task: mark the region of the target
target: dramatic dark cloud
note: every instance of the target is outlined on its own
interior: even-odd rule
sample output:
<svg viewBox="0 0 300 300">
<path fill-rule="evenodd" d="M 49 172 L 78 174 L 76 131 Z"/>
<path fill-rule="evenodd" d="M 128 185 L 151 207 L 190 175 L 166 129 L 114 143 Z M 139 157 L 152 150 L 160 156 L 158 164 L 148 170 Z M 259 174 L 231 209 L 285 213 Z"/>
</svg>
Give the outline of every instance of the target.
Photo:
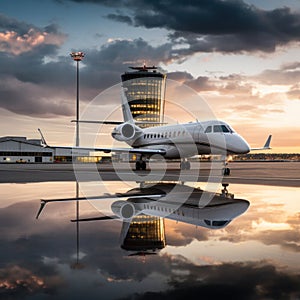
<svg viewBox="0 0 300 300">
<path fill-rule="evenodd" d="M 132 19 L 129 16 L 125 15 L 117 14 L 119 15 L 115 14 L 110 14 L 106 16 L 108 17 L 106 18 L 116 21 L 126 23 L 129 25 L 133 25 Z"/>
<path fill-rule="evenodd" d="M 174 51 L 178 58 L 198 52 L 208 52 L 217 51 L 231 53 L 256 51 L 269 52 L 273 52 L 278 46 L 282 46 L 292 42 L 299 42 L 300 26 L 300 14 L 287 7 L 278 8 L 270 10 L 264 10 L 241 1 L 204 0 L 204 1 L 191 0 L 187 2 L 166 0 L 168 1 L 152 1 L 122 0 L 111 3 L 106 1 L 76 0 L 72 0 L 79 3 L 95 3 L 117 8 L 116 14 L 109 14 L 107 17 L 114 20 L 139 27 L 140 26 L 147 28 L 164 28 L 170 31 L 169 37 L 174 44 L 183 44 L 188 47 L 184 49 Z M 119 11 L 126 8 L 127 14 Z"/>
<path fill-rule="evenodd" d="M 298 15 L 287 8 L 265 11 L 240 1 L 191 1 L 187 3 L 163 1 L 118 1 L 112 3 L 108 1 L 79 1 L 74 2 L 101 4 L 116 9 L 115 13 L 108 14 L 108 18 L 131 25 L 151 28 L 160 27 L 170 30 L 169 39 L 157 47 L 141 38 L 132 40 L 112 39 L 98 49 L 82 49 L 86 54 L 80 70 L 81 89 L 80 96 L 81 101 L 89 102 L 102 91 L 120 82 L 120 75 L 131 65 L 141 64 L 145 61 L 157 65 L 174 61 L 180 62 L 196 52 L 211 51 L 236 52 L 243 51 L 273 51 L 276 46 L 299 40 Z M 49 117 L 56 115 L 69 116 L 74 115 L 75 83 L 75 63 L 67 56 L 58 56 L 58 52 L 67 37 L 56 24 L 50 24 L 42 29 L 30 24 L 0 14 L 0 107 L 19 114 Z M 218 91 L 222 93 L 251 94 L 252 87 L 237 79 L 224 79 L 216 80 L 206 76 L 195 78 L 190 73 L 180 72 L 168 73 L 168 78 L 182 82 L 196 91 Z M 264 84 L 287 83 L 293 85 L 287 95 L 291 98 L 299 98 L 298 78 L 299 72 L 296 65 L 291 65 L 281 70 L 267 70 L 258 77 Z M 109 103 L 119 104 L 119 98 L 107 100 L 104 104 Z"/>
<path fill-rule="evenodd" d="M 151 292 L 136 294 L 134 299 L 138 300 L 163 299 L 199 299 L 199 295 L 205 299 L 218 299 L 222 298 L 239 299 L 287 299 L 291 297 L 300 297 L 300 292 L 299 288 L 300 278 L 298 275 L 291 275 L 277 270 L 271 265 L 264 262 L 252 263 L 239 263 L 225 264 L 214 266 L 192 266 L 183 261 L 177 261 L 177 275 L 174 274 L 170 280 L 170 284 L 174 288 L 167 291 L 157 292 Z M 132 299 L 132 297 L 124 297 L 121 299 Z M 180 270 L 184 275 L 180 276 Z"/>
<path fill-rule="evenodd" d="M 6 109 L 19 114 L 49 117 L 56 115 L 74 115 L 75 82 L 75 64 L 70 57 L 56 55 L 64 40 L 65 36 L 54 23 L 44 28 L 40 28 L 0 15 L 0 62 L 1 66 L 0 77 L 0 106 Z M 80 73 L 81 87 L 80 93 L 81 101 L 90 101 L 102 91 L 120 82 L 120 76 L 130 65 L 141 64 L 146 57 L 151 63 L 156 64 L 162 61 L 167 62 L 170 58 L 171 44 L 153 47 L 141 38 L 133 40 L 112 40 L 98 50 L 82 49 L 86 54 Z M 119 97 L 112 101 L 119 105 Z M 112 104 L 111 99 L 107 101 Z"/>
</svg>

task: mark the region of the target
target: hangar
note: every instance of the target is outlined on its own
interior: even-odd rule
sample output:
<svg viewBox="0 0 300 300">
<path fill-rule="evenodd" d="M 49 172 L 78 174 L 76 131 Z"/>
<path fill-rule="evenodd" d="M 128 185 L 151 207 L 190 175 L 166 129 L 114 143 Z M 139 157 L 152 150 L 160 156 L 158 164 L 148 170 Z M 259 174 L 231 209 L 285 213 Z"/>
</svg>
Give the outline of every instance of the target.
<svg viewBox="0 0 300 300">
<path fill-rule="evenodd" d="M 107 154 L 102 152 L 79 151 L 81 152 L 76 151 L 72 152 L 72 149 L 64 148 L 58 148 L 54 146 L 45 148 L 42 144 L 42 139 L 28 139 L 23 136 L 5 136 L 0 138 L 0 163 L 67 163 L 71 163 L 75 160 L 82 163 L 100 163 L 107 162 L 111 161 L 111 154 Z"/>
<path fill-rule="evenodd" d="M 47 162 L 53 162 L 54 149 L 44 148 L 41 144 L 41 140 L 35 139 L 28 139 L 25 137 L 13 136 L 0 137 L 0 162 L 18 162 L 22 163 L 29 162 L 40 162 L 38 163 Z"/>
</svg>

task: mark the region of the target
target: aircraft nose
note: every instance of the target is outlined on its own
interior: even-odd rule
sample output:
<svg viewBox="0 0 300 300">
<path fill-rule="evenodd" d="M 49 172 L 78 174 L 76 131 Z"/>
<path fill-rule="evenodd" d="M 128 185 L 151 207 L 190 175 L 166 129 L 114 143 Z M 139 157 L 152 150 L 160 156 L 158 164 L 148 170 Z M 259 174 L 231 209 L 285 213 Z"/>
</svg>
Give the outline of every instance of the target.
<svg viewBox="0 0 300 300">
<path fill-rule="evenodd" d="M 240 154 L 245 154 L 249 152 L 250 151 L 250 147 L 248 144 L 240 135 L 237 134 L 233 136 L 228 136 L 227 141 L 226 139 L 227 145 L 227 150 L 233 153 Z"/>
<path fill-rule="evenodd" d="M 246 141 L 240 136 L 239 137 L 240 139 L 238 145 L 238 152 L 241 153 L 246 153 L 250 152 L 250 147 Z"/>
<path fill-rule="evenodd" d="M 232 209 L 232 218 L 234 218 L 244 213 L 248 208 L 250 204 L 250 202 L 246 200 L 240 199 L 236 199 L 236 203 L 235 201 L 234 206 Z"/>
</svg>

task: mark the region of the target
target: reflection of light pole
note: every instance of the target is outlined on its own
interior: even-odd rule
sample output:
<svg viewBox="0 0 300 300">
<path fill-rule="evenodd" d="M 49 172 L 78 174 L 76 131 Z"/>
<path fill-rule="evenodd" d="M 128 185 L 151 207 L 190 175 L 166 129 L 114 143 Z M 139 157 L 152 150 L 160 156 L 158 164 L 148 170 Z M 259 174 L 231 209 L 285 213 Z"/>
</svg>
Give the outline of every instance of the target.
<svg viewBox="0 0 300 300">
<path fill-rule="evenodd" d="M 74 52 L 70 53 L 70 55 L 73 59 L 73 60 L 77 62 L 77 85 L 76 90 L 77 88 L 76 99 L 76 146 L 79 146 L 79 63 L 83 58 L 86 55 L 82 52 Z"/>
<path fill-rule="evenodd" d="M 76 93 L 76 145 L 78 148 L 79 144 L 79 63 L 83 58 L 85 53 L 81 52 L 72 52 L 70 55 L 77 64 L 77 68 Z M 76 221 L 77 219 L 76 225 L 77 247 L 77 256 L 76 265 L 79 266 L 79 202 L 77 199 L 76 204 Z M 77 181 L 76 183 L 76 196 L 78 199 L 79 195 L 79 185 Z"/>
</svg>

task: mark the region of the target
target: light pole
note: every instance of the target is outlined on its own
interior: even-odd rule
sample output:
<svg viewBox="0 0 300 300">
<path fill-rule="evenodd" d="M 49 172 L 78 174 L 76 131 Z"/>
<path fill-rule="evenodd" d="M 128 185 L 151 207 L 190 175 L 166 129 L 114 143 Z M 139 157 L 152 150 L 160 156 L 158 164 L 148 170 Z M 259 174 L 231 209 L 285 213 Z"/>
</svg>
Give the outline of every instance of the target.
<svg viewBox="0 0 300 300">
<path fill-rule="evenodd" d="M 77 70 L 76 91 L 76 146 L 79 146 L 79 63 L 83 58 L 86 55 L 82 52 L 71 52 L 70 55 L 75 62 L 76 60 L 77 66 Z"/>
<path fill-rule="evenodd" d="M 70 55 L 74 61 L 76 61 L 77 66 L 76 81 L 76 145 L 78 148 L 79 144 L 79 63 L 83 58 L 86 55 L 82 52 L 71 52 Z M 77 251 L 77 256 L 76 265 L 79 266 L 79 202 L 77 199 L 76 204 L 76 235 L 77 243 L 76 241 L 77 247 L 76 245 Z M 76 182 L 76 198 L 80 197 L 79 196 L 79 185 L 77 181 Z"/>
</svg>

